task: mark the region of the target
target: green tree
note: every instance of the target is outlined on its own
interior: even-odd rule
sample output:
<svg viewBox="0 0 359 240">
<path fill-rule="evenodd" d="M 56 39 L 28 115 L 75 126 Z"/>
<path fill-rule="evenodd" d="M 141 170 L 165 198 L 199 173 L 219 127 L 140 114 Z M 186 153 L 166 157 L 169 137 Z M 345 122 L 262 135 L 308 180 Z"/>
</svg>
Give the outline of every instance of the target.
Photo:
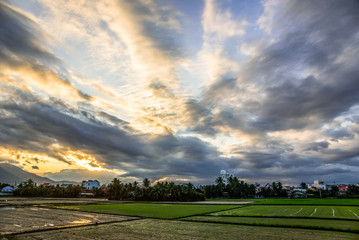
<svg viewBox="0 0 359 240">
<path fill-rule="evenodd" d="M 334 185 L 332 185 L 331 188 L 330 192 L 329 190 L 329 195 L 332 197 L 334 197 L 338 196 L 339 188 L 338 186 Z"/>
<path fill-rule="evenodd" d="M 150 187 L 151 182 L 150 181 L 148 178 L 145 178 L 143 181 L 143 186 L 146 188 Z"/>
<path fill-rule="evenodd" d="M 301 182 L 300 185 L 301 189 L 308 189 L 308 187 L 306 183 L 305 182 Z"/>
<path fill-rule="evenodd" d="M 109 198 L 112 199 L 120 199 L 121 197 L 121 195 L 122 185 L 120 180 L 116 178 L 115 177 L 109 185 L 108 188 Z"/>
</svg>

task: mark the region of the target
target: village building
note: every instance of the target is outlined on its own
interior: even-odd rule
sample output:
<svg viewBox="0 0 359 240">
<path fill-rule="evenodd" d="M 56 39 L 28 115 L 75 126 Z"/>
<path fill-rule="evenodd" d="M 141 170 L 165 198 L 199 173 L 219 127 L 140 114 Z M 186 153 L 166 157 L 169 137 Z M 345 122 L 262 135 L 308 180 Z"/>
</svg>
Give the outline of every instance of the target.
<svg viewBox="0 0 359 240">
<path fill-rule="evenodd" d="M 92 190 L 94 188 L 100 188 L 100 182 L 97 180 L 89 180 L 87 181 L 83 181 L 82 183 L 82 187 L 86 188 L 88 190 Z"/>
<path fill-rule="evenodd" d="M 326 190 L 326 186 L 322 180 L 314 180 L 314 183 L 312 185 L 313 188 L 318 189 Z"/>
</svg>

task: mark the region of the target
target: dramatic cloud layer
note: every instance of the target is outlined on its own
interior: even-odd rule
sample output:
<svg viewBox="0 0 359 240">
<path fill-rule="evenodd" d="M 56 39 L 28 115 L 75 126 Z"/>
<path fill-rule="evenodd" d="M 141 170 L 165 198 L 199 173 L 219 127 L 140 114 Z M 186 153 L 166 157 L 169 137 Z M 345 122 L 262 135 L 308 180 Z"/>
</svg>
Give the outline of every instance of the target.
<svg viewBox="0 0 359 240">
<path fill-rule="evenodd" d="M 349 183 L 358 182 L 359 160 L 358 139 L 359 127 L 359 3 L 355 1 L 311 1 L 307 0 L 222 2 L 208 0 L 201 2 L 152 0 L 148 1 L 107 0 L 96 3 L 85 1 L 76 2 L 62 1 L 7 1 L 0 4 L 0 160 L 21 166 L 28 171 L 56 179 L 77 180 L 95 178 L 107 183 L 116 175 L 124 182 L 149 178 L 153 181 L 193 182 L 197 184 L 212 184 L 221 169 L 225 169 L 242 179 L 260 182 L 280 180 L 286 183 L 310 182 L 315 179 Z"/>
</svg>

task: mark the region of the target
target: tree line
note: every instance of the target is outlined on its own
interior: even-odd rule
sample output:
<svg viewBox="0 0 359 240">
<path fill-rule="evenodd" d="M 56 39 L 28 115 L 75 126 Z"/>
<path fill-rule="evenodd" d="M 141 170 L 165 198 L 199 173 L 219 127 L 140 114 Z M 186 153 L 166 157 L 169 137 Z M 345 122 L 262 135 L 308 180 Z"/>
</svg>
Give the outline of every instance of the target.
<svg viewBox="0 0 359 240">
<path fill-rule="evenodd" d="M 231 176 L 227 179 L 227 183 L 225 183 L 224 179 L 221 177 L 216 178 L 215 185 L 207 185 L 203 186 L 204 193 L 206 198 L 221 198 L 225 197 L 232 198 L 252 198 L 256 196 L 269 197 L 287 197 L 287 193 L 285 189 L 283 189 L 282 183 L 278 182 L 274 182 L 269 186 L 265 188 L 260 188 L 257 193 L 255 184 L 249 184 L 245 182 L 240 180 L 236 176 Z"/>
<path fill-rule="evenodd" d="M 199 188 L 195 188 L 193 184 L 190 183 L 186 184 L 176 184 L 173 182 L 157 182 L 154 186 L 150 186 L 150 181 L 147 177 L 143 181 L 143 187 L 139 187 L 137 182 L 131 183 L 123 183 L 118 179 L 116 178 L 107 186 L 108 196 L 109 199 L 120 200 L 129 200 L 152 201 L 192 201 L 205 200 L 204 195 Z"/>
<path fill-rule="evenodd" d="M 288 197 L 288 192 L 283 187 L 282 182 L 274 182 L 258 189 L 258 185 L 250 184 L 240 180 L 236 177 L 230 176 L 226 182 L 220 177 L 217 178 L 214 185 L 207 185 L 196 187 L 191 183 L 183 184 L 177 184 L 173 182 L 156 182 L 152 187 L 149 178 L 144 179 L 141 187 L 136 181 L 132 183 L 122 183 L 118 178 L 114 178 L 110 184 L 106 187 L 96 188 L 89 190 L 81 186 L 75 185 L 69 185 L 66 187 L 61 187 L 58 185 L 45 186 L 41 185 L 37 186 L 35 182 L 31 179 L 19 185 L 13 192 L 15 196 L 28 197 L 79 197 L 81 193 L 91 193 L 95 197 L 105 197 L 112 200 L 157 201 L 194 201 L 203 200 L 206 198 L 245 198 L 262 197 L 266 198 L 271 197 Z M 307 189 L 306 194 L 310 194 L 314 197 L 359 197 L 359 186 L 353 185 L 348 185 L 348 191 L 346 191 L 345 196 L 339 195 L 339 188 L 335 185 L 331 186 L 331 190 L 318 190 L 308 189 L 306 183 L 300 183 L 302 189 Z M 0 184 L 0 187 L 11 186 L 8 184 Z"/>
<path fill-rule="evenodd" d="M 46 186 L 41 185 L 37 186 L 35 182 L 31 179 L 19 185 L 15 191 L 13 192 L 15 196 L 28 197 L 57 197 L 66 198 L 79 197 L 81 193 L 85 192 L 87 193 L 91 193 L 96 197 L 106 197 L 111 200 L 119 200 L 162 201 L 192 201 L 205 200 L 204 195 L 199 188 L 195 188 L 193 184 L 190 183 L 186 184 L 176 184 L 173 182 L 156 182 L 153 187 L 148 177 L 143 180 L 143 187 L 140 187 L 136 181 L 132 183 L 122 183 L 119 179 L 115 178 L 107 187 L 95 188 L 89 190 L 81 186 L 75 185 L 69 185 L 66 187 L 60 187 L 59 185 L 53 186 L 54 185 Z"/>
<path fill-rule="evenodd" d="M 74 185 L 69 185 L 69 186 L 65 188 L 61 187 L 58 185 L 42 186 L 44 185 L 37 186 L 35 182 L 31 179 L 30 179 L 25 182 L 20 184 L 13 192 L 15 196 L 28 197 L 45 197 L 72 198 L 77 197 L 81 194 L 80 193 L 84 191 L 84 189 L 82 186 Z"/>
</svg>

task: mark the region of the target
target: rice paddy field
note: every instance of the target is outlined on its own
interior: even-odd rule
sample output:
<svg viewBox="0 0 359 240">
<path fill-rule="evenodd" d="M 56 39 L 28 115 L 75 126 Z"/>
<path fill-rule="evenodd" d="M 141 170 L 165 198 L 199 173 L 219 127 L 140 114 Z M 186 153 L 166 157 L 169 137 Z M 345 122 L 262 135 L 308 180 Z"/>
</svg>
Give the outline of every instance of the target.
<svg viewBox="0 0 359 240">
<path fill-rule="evenodd" d="M 266 227 L 290 228 L 320 230 L 359 233 L 359 209 L 358 200 L 354 199 L 301 199 L 297 200 L 293 199 L 262 199 L 257 202 L 253 202 L 245 205 L 225 205 L 225 200 L 222 205 L 198 205 L 140 203 L 97 205 L 66 206 L 60 208 L 91 212 L 117 214 L 131 216 L 139 216 L 148 218 L 173 219 L 195 223 L 195 222 L 249 226 Z"/>
<path fill-rule="evenodd" d="M 226 200 L 221 199 L 215 203 L 207 204 L 202 202 L 182 204 L 172 203 L 156 203 L 120 202 L 116 204 L 109 202 L 105 204 L 101 202 L 81 204 L 43 204 L 36 206 L 41 209 L 57 208 L 64 216 L 78 214 L 88 217 L 92 214 L 102 214 L 112 220 L 107 223 L 92 219 L 92 224 L 83 224 L 81 228 L 77 227 L 37 231 L 32 231 L 25 233 L 17 232 L 8 239 L 152 239 L 359 239 L 359 199 L 263 199 L 250 201 L 241 199 L 236 200 L 230 199 L 230 203 L 226 204 Z M 238 205 L 233 205 L 233 201 L 246 202 Z M 113 222 L 114 216 L 120 217 L 119 221 Z M 26 210 L 20 210 L 15 213 L 20 214 Z M 4 219 L 4 224 L 11 222 Z M 31 208 L 37 208 L 33 204 Z M 54 220 L 49 217 L 49 221 Z"/>
<path fill-rule="evenodd" d="M 328 205 L 347 206 L 359 206 L 359 199 L 347 199 L 325 198 L 308 198 L 306 199 L 251 199 L 255 202 L 252 204 L 261 205 Z"/>
<path fill-rule="evenodd" d="M 314 206 L 298 205 L 294 206 L 288 205 L 284 206 L 270 205 L 255 205 L 251 206 L 248 206 L 231 210 L 223 211 L 210 214 L 216 216 L 239 216 L 262 217 L 278 217 L 311 218 L 326 218 L 331 219 L 335 218 L 344 219 L 355 219 L 359 220 L 359 207 L 351 206 Z"/>
<path fill-rule="evenodd" d="M 237 201 L 239 202 L 252 201 L 254 205 L 328 205 L 349 206 L 359 206 L 359 199 L 348 199 L 326 198 L 322 198 L 324 199 L 316 198 L 308 198 L 304 199 L 220 199 L 220 201 L 224 202 L 228 201 L 229 202 L 233 202 Z M 219 199 L 207 199 L 207 201 L 219 201 Z"/>
<path fill-rule="evenodd" d="M 230 205 L 200 205 L 178 204 L 167 204 L 145 203 L 125 203 L 123 204 L 117 204 L 95 205 L 62 206 L 58 208 L 65 209 L 83 211 L 89 212 L 102 213 L 121 215 L 134 216 L 155 218 L 168 219 L 172 219 L 176 218 L 189 216 L 194 215 L 199 215 L 208 213 L 212 212 L 216 212 L 224 210 L 233 209 L 234 207 Z"/>
</svg>

